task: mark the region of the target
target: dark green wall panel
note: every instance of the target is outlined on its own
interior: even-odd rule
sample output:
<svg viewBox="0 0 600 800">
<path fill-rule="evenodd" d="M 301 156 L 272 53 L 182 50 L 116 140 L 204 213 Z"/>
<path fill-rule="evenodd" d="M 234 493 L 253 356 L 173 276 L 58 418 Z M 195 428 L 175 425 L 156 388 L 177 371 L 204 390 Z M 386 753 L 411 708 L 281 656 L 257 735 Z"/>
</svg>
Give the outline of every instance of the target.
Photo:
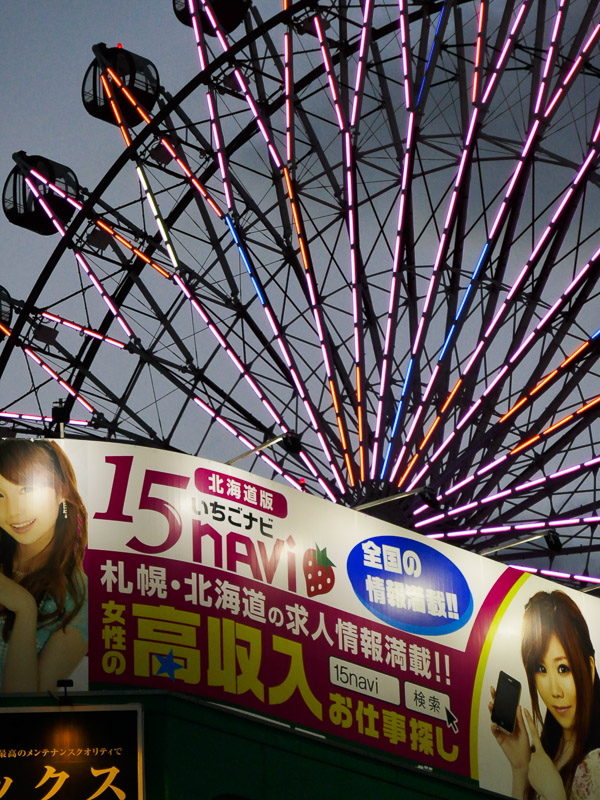
<svg viewBox="0 0 600 800">
<path fill-rule="evenodd" d="M 334 800 L 359 797 L 365 800 L 421 800 L 432 798 L 443 800 L 478 800 L 500 796 L 480 791 L 470 782 L 460 782 L 442 774 L 432 774 L 369 751 L 352 749 L 341 742 L 331 742 L 280 724 L 209 704 L 183 695 L 160 692 L 125 691 L 88 693 L 71 697 L 75 704 L 139 703 L 143 706 L 146 800 L 231 800 L 242 798 L 249 800 Z M 58 705 L 58 696 L 3 696 L 2 705 L 14 707 Z"/>
</svg>

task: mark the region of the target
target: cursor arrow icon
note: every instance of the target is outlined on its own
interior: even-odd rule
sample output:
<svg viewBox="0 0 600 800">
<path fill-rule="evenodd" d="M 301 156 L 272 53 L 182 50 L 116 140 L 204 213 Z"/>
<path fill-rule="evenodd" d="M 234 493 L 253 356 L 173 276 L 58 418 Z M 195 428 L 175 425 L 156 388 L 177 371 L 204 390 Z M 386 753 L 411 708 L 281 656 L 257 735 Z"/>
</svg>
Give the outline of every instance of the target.
<svg viewBox="0 0 600 800">
<path fill-rule="evenodd" d="M 447 726 L 452 728 L 454 733 L 458 733 L 458 719 L 447 706 L 445 709 L 446 712 Z"/>
</svg>

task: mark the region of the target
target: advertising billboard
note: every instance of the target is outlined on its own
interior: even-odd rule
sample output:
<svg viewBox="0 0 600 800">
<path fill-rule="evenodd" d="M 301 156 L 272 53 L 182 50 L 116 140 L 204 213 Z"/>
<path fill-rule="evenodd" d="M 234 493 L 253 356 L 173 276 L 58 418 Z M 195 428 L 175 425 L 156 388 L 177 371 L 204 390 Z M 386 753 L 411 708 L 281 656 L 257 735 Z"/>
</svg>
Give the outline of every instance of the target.
<svg viewBox="0 0 600 800">
<path fill-rule="evenodd" d="M 61 530 L 69 543 L 61 574 L 67 578 L 61 602 L 50 608 L 50 587 L 38 602 L 38 628 L 51 630 L 38 647 L 37 674 L 46 680 L 64 676 L 52 668 L 52 655 L 63 646 L 70 667 L 93 688 L 131 686 L 186 692 L 287 721 L 295 726 L 395 755 L 430 769 L 454 773 L 507 796 L 521 796 L 530 784 L 550 798 L 556 786 L 564 793 L 583 780 L 600 780 L 600 742 L 596 743 L 598 682 L 593 654 L 600 641 L 600 630 L 591 623 L 600 608 L 599 600 L 509 567 L 228 466 L 182 454 L 113 443 L 66 440 L 42 446 L 60 448 L 71 466 L 59 463 L 61 474 L 72 468 L 78 492 L 69 492 L 62 477 L 56 489 L 54 539 Z M 16 614 L 12 634 L 0 642 L 3 691 L 11 691 L 11 674 L 27 675 L 33 668 L 14 643 L 22 631 Z M 33 512 L 21 513 L 8 538 L 22 541 L 13 553 L 22 573 L 28 572 L 23 553 L 34 553 L 29 562 L 39 571 L 41 557 L 31 545 Z M 8 576 L 6 559 L 0 600 L 8 609 L 14 595 L 31 577 Z M 0 482 L 17 483 L 16 471 L 7 476 L 0 446 Z M 489 719 L 493 688 L 498 690 L 495 725 Z M 79 572 L 78 553 L 87 536 L 87 551 Z M 87 587 L 85 601 L 79 597 L 81 584 Z"/>
<path fill-rule="evenodd" d="M 50 800 L 53 796 L 59 800 L 93 800 L 100 797 L 135 800 L 144 800 L 142 744 L 141 707 L 136 705 L 80 707 L 0 709 L 0 797 L 17 800 Z"/>
</svg>

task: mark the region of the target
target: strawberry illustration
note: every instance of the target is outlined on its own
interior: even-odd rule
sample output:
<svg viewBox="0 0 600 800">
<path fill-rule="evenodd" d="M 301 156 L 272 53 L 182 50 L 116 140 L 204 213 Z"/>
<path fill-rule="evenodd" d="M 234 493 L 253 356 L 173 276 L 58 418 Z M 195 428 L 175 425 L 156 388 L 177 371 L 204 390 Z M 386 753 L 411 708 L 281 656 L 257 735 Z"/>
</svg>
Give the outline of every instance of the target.
<svg viewBox="0 0 600 800">
<path fill-rule="evenodd" d="M 328 593 L 333 588 L 335 581 L 335 576 L 333 570 L 334 565 L 328 557 L 326 548 L 320 549 L 316 544 L 315 548 L 311 548 L 306 551 L 303 558 L 303 567 L 306 583 L 308 596 L 311 597 L 320 594 Z"/>
</svg>

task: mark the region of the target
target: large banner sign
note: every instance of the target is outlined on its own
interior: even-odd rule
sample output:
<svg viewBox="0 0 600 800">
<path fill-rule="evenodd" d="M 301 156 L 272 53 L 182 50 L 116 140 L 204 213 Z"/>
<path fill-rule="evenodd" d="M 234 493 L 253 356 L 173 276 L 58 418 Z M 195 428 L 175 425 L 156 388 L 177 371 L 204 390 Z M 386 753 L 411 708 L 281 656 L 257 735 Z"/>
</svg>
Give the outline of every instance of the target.
<svg viewBox="0 0 600 800">
<path fill-rule="evenodd" d="M 125 445 L 65 440 L 57 443 L 71 462 L 88 520 L 88 545 L 84 564 L 87 586 L 89 683 L 93 686 L 135 686 L 188 692 L 285 720 L 295 725 L 381 750 L 430 768 L 455 773 L 508 796 L 514 791 L 514 757 L 507 755 L 507 729 L 524 730 L 523 717 L 515 723 L 510 698 L 544 717 L 547 707 L 563 728 L 590 698 L 575 696 L 554 703 L 538 678 L 541 670 L 552 671 L 557 656 L 531 640 L 535 614 L 558 626 L 593 620 L 600 607 L 597 599 L 569 590 L 558 592 L 555 584 L 231 467 L 185 455 Z M 496 685 L 504 716 L 492 731 L 488 705 Z M 593 657 L 588 657 L 586 691 L 597 691 Z M 565 636 L 558 627 L 559 657 L 569 661 Z M 591 629 L 593 644 L 600 645 L 598 626 Z M 76 629 L 80 608 L 65 629 Z M 80 537 L 82 513 L 77 514 Z"/>
</svg>

